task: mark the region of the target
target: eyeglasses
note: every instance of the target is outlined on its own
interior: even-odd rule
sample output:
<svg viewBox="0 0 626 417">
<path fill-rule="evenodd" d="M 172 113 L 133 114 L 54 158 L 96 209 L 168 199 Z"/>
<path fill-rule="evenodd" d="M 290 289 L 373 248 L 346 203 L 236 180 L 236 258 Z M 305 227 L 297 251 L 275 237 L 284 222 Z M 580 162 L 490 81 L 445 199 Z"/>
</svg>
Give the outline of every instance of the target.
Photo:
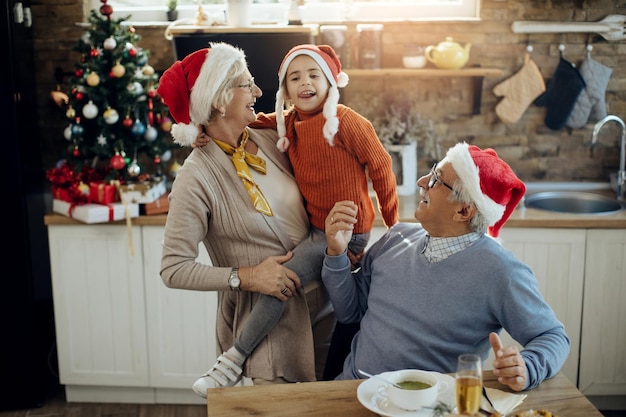
<svg viewBox="0 0 626 417">
<path fill-rule="evenodd" d="M 429 174 L 430 178 L 428 182 L 428 187 L 429 189 L 433 188 L 436 183 L 438 182 L 445 186 L 449 189 L 453 191 L 454 191 L 453 187 L 446 183 L 438 177 L 435 170 L 437 166 L 437 163 L 435 162 Z"/>
<path fill-rule="evenodd" d="M 251 94 L 257 86 L 254 81 L 254 77 L 251 77 L 248 83 L 246 84 L 240 84 L 235 86 L 235 87 L 240 88 L 247 88 L 250 90 Z"/>
</svg>

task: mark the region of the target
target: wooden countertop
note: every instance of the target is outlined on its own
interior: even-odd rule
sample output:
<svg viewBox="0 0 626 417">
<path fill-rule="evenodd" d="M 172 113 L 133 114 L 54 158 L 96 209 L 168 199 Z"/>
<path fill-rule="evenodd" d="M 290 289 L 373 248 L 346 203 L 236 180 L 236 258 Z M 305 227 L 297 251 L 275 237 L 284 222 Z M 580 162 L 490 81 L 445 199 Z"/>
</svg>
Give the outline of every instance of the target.
<svg viewBox="0 0 626 417">
<path fill-rule="evenodd" d="M 593 228 L 626 228 L 626 209 L 616 214 L 602 215 L 560 213 L 523 207 L 518 207 L 511 216 L 504 227 L 513 228 L 576 228 L 580 229 Z M 413 196 L 400 196 L 400 222 L 415 222 L 414 213 L 419 201 L 419 195 Z M 381 219 L 377 218 L 375 222 L 375 226 L 382 226 L 384 225 Z"/>
<path fill-rule="evenodd" d="M 626 229 L 626 209 L 616 214 L 577 214 L 563 213 L 527 208 L 520 204 L 504 227 L 511 228 L 565 228 L 588 229 Z M 527 195 L 546 190 L 558 190 L 571 191 L 583 187 L 578 191 L 585 191 L 613 197 L 613 193 L 608 187 L 601 183 L 589 183 L 585 184 L 571 183 L 527 183 Z M 420 200 L 419 193 L 408 196 L 399 196 L 400 203 L 399 216 L 401 222 L 415 222 L 414 212 Z M 165 225 L 167 214 L 159 214 L 158 215 L 142 216 L 132 219 L 132 225 Z M 44 221 L 46 225 L 61 224 L 85 224 L 61 215 L 52 213 L 45 216 Z M 379 212 L 374 223 L 374 227 L 385 227 Z M 375 206 L 376 206 L 375 195 L 371 195 Z M 125 220 L 113 223 L 125 224 Z"/>
<path fill-rule="evenodd" d="M 626 229 L 626 210 L 616 214 L 604 215 L 573 214 L 553 212 L 519 207 L 512 215 L 504 227 L 511 228 L 566 228 L 589 229 Z M 400 222 L 415 222 L 414 213 L 420 196 L 400 196 Z M 131 219 L 133 225 L 165 225 L 167 214 L 158 214 L 160 215 L 142 216 Z M 74 224 L 81 225 L 85 224 L 59 214 L 52 213 L 45 216 L 44 221 L 46 225 L 70 225 Z M 382 220 L 379 216 L 375 221 L 374 226 L 385 226 Z M 102 224 L 125 224 L 125 220 L 111 223 L 99 223 Z"/>
<path fill-rule="evenodd" d="M 368 417 L 377 415 L 364 407 L 357 398 L 357 388 L 364 380 L 353 380 L 349 381 L 330 381 L 230 388 L 212 389 L 208 391 L 207 404 L 208 417 L 238 417 L 251 416 L 262 417 L 266 416 L 277 417 L 286 416 L 313 417 L 340 416 L 345 417 Z M 547 410 L 560 417 L 602 417 L 602 415 L 564 375 L 560 373 L 553 378 L 545 381 L 537 388 L 524 392 L 528 396 L 515 411 L 532 409 L 537 410 L 542 409 Z M 511 392 L 508 388 L 498 383 L 491 371 L 484 371 L 484 386 Z"/>
</svg>

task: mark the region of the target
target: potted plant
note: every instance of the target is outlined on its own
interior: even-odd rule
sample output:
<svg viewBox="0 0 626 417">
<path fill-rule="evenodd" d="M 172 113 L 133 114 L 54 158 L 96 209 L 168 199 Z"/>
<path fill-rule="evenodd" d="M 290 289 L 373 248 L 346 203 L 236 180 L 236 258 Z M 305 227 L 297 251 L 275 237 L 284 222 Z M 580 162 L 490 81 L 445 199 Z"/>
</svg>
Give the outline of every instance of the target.
<svg viewBox="0 0 626 417">
<path fill-rule="evenodd" d="M 177 0 L 167 0 L 167 20 L 169 21 L 173 21 L 177 20 L 178 15 L 177 6 Z"/>
<path fill-rule="evenodd" d="M 404 95 L 391 92 L 382 96 L 362 95 L 350 100 L 351 107 L 372 122 L 381 142 L 392 158 L 394 172 L 398 181 L 398 195 L 410 195 L 416 192 L 418 144 L 419 151 L 436 161 L 439 156 L 439 139 L 434 122 L 424 117 L 415 107 L 412 101 Z"/>
</svg>

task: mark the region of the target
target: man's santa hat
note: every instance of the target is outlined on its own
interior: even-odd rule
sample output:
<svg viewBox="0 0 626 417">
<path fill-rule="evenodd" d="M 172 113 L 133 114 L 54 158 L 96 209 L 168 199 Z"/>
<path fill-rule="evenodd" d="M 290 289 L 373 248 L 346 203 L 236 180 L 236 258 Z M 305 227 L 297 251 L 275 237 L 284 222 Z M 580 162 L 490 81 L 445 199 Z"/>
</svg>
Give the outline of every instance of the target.
<svg viewBox="0 0 626 417">
<path fill-rule="evenodd" d="M 285 76 L 290 63 L 298 56 L 306 55 L 312 58 L 320 67 L 330 84 L 327 98 L 323 108 L 323 113 L 325 117 L 326 121 L 323 128 L 323 135 L 332 147 L 334 144 L 334 137 L 338 130 L 339 122 L 337 116 L 337 105 L 340 97 L 338 87 L 343 88 L 348 84 L 349 78 L 347 74 L 342 71 L 341 64 L 338 57 L 332 47 L 327 45 L 302 44 L 292 48 L 285 56 L 280 66 L 278 74 L 279 78 L 279 85 L 276 97 L 275 109 L 277 121 L 277 128 L 279 139 L 277 146 L 281 151 L 285 151 L 288 147 L 290 142 L 286 135 L 285 120 L 284 116 L 285 102 L 283 88 Z"/>
<path fill-rule="evenodd" d="M 225 43 L 211 43 L 209 48 L 205 48 L 194 52 L 186 56 L 183 60 L 177 61 L 168 69 L 164 72 L 160 79 L 157 91 L 167 106 L 176 124 L 172 126 L 172 134 L 174 141 L 182 146 L 188 146 L 194 143 L 199 132 L 198 126 L 208 123 L 213 107 L 213 103 L 217 93 L 223 87 L 224 83 L 232 81 L 226 77 L 231 69 L 239 60 L 242 64 L 243 68 L 247 68 L 244 51 Z"/>
<path fill-rule="evenodd" d="M 450 162 L 463 186 L 476 206 L 478 211 L 487 219 L 489 226 L 489 234 L 493 237 L 498 237 L 500 230 L 517 206 L 524 195 L 526 189 L 525 185 L 515 174 L 508 164 L 498 157 L 493 149 L 482 150 L 477 146 L 460 143 L 451 148 L 441 163 Z"/>
</svg>

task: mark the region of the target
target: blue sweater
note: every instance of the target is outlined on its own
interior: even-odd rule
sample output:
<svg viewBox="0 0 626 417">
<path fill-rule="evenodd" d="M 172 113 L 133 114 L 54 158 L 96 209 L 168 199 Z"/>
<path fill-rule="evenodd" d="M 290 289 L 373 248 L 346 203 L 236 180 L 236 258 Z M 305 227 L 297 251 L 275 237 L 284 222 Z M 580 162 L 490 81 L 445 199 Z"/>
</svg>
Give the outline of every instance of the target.
<svg viewBox="0 0 626 417">
<path fill-rule="evenodd" d="M 336 379 L 359 379 L 358 368 L 374 374 L 398 369 L 413 368 L 449 373 L 455 372 L 457 356 L 464 353 L 478 353 L 486 360 L 490 349 L 488 335 L 503 328 L 524 347 L 521 353 L 525 360 L 529 377 L 525 389 L 533 388 L 558 372 L 569 354 L 570 342 L 561 323 L 540 293 L 532 270 L 490 237 L 484 236 L 467 248 L 437 263 L 429 263 L 422 253 L 426 243 L 426 232 L 419 224 L 401 223 L 394 226 L 368 250 L 361 262 L 361 271 L 353 274 L 346 254 L 325 257 L 322 276 L 335 309 L 338 321 L 346 323 L 361 322 L 360 331 L 354 338 L 342 372 Z"/>
</svg>

